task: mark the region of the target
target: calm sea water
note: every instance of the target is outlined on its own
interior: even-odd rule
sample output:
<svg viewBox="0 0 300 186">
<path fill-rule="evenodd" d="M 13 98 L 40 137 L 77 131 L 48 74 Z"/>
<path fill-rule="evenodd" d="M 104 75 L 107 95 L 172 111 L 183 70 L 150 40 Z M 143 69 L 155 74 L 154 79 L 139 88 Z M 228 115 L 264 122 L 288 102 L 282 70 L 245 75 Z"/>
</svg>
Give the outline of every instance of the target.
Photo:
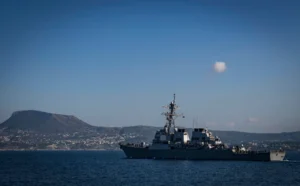
<svg viewBox="0 0 300 186">
<path fill-rule="evenodd" d="M 300 185 L 300 153 L 291 153 L 288 157 L 292 161 L 278 162 L 245 162 L 223 161 L 198 161 L 164 160 L 139 160 L 125 159 L 123 152 L 81 151 L 46 151 L 42 152 L 0 152 L 0 186 L 11 185 L 27 185 L 31 186 L 38 185 L 57 185 L 61 186 L 82 185 L 103 185 L 107 186 L 118 185 L 139 185 L 137 186 L 164 185 L 233 185 Z"/>
</svg>

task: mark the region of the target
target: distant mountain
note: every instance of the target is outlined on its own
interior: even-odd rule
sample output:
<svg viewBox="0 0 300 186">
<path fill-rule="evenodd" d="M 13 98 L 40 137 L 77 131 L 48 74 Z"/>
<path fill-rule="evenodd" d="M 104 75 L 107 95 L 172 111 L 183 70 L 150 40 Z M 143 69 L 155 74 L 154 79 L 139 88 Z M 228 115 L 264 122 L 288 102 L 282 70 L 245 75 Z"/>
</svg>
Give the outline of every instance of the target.
<svg viewBox="0 0 300 186">
<path fill-rule="evenodd" d="M 214 135 L 219 137 L 223 142 L 227 143 L 238 144 L 242 142 L 257 142 L 270 141 L 268 142 L 274 141 L 272 142 L 279 141 L 293 141 L 300 142 L 300 131 L 294 132 L 272 133 L 253 133 L 234 131 L 226 131 L 210 130 L 213 134 Z M 139 139 L 140 138 L 143 139 L 147 142 L 151 142 L 153 138 L 156 131 L 162 128 L 160 127 L 144 126 L 133 126 L 129 127 L 125 127 L 121 128 L 120 133 L 121 134 L 128 134 L 130 133 L 136 135 L 140 135 Z M 186 128 L 191 138 L 192 133 L 193 129 L 191 128 Z M 133 141 L 136 139 L 132 139 L 129 141 Z"/>
<path fill-rule="evenodd" d="M 0 128 L 14 129 L 29 130 L 45 133 L 71 132 L 81 131 L 87 129 L 91 128 L 95 128 L 95 127 L 86 123 L 74 116 L 70 115 L 65 115 L 49 113 L 40 111 L 30 110 L 24 111 L 18 111 L 13 113 L 10 118 L 5 121 L 1 124 L 0 123 Z"/>
<path fill-rule="evenodd" d="M 125 141 L 135 142 L 142 141 L 151 142 L 154 136 L 155 132 L 162 127 L 145 126 L 139 125 L 140 126 L 117 127 L 98 127 L 90 125 L 81 120 L 74 116 L 57 114 L 31 110 L 23 111 L 14 112 L 11 117 L 0 125 L 0 132 L 4 127 L 7 134 L 11 130 L 18 130 L 16 129 L 34 131 L 38 133 L 72 133 L 76 132 L 80 133 L 80 138 L 87 138 L 99 136 L 109 136 L 111 137 L 126 136 Z M 212 130 L 213 134 L 221 138 L 222 141 L 226 143 L 235 143 L 255 141 L 296 141 L 300 142 L 300 132 L 270 133 L 252 133 L 232 131 L 217 131 Z M 187 127 L 187 129 L 191 138 L 193 129 Z"/>
<path fill-rule="evenodd" d="M 295 141 L 300 142 L 300 131 L 294 132 L 273 133 L 252 133 L 233 131 L 212 131 L 214 135 L 216 135 L 221 138 L 221 140 L 225 142 L 238 143 L 243 142 L 250 142 L 257 141 L 255 142 L 270 141 Z"/>
</svg>

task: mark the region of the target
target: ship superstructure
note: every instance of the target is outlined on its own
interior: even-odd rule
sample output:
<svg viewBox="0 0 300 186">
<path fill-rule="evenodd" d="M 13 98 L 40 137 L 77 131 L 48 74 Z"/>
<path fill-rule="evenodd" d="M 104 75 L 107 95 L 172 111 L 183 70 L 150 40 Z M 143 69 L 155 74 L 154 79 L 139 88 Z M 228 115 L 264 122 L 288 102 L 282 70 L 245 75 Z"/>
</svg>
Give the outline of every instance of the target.
<svg viewBox="0 0 300 186">
<path fill-rule="evenodd" d="M 207 128 L 194 128 L 192 134 L 191 139 L 185 128 L 177 128 L 175 124 L 175 119 L 179 117 L 184 117 L 183 114 L 177 114 L 176 111 L 179 107 L 176 105 L 175 94 L 174 95 L 173 101 L 163 108 L 167 108 L 167 112 L 162 113 L 166 118 L 166 122 L 163 129 L 157 130 L 151 143 L 153 144 L 147 145 L 143 142 L 138 144 L 120 143 L 120 147 L 124 152 L 128 158 L 142 158 L 165 159 L 181 159 L 204 160 L 234 160 L 257 161 L 282 161 L 285 156 L 285 151 L 280 150 L 274 151 L 266 151 L 262 152 L 254 151 L 248 151 L 242 146 L 229 147 L 222 142 L 219 137 L 215 137 Z"/>
</svg>

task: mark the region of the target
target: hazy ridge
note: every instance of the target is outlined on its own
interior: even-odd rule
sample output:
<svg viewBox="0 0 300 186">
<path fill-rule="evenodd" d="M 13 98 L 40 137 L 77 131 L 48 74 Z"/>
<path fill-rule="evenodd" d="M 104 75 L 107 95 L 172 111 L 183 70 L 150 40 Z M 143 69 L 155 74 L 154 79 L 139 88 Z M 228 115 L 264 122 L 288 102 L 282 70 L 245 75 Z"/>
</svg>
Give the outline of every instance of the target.
<svg viewBox="0 0 300 186">
<path fill-rule="evenodd" d="M 70 115 L 66 115 L 49 113 L 40 111 L 30 110 L 25 111 L 18 111 L 13 113 L 10 118 L 1 124 L 0 125 L 0 129 L 2 129 L 2 132 L 9 133 L 16 130 L 27 130 L 32 131 L 38 133 L 53 134 L 58 133 L 72 133 L 76 132 L 81 133 L 86 133 L 87 136 L 91 135 L 95 132 L 100 135 L 106 135 L 110 136 L 125 135 L 131 134 L 136 137 L 127 140 L 131 141 L 139 139 L 140 140 L 151 141 L 156 130 L 160 130 L 160 127 L 146 126 L 138 125 L 140 126 L 118 127 L 113 127 L 93 126 L 81 120 L 74 116 Z M 218 136 L 224 141 L 230 142 L 251 141 L 300 141 L 300 131 L 295 132 L 273 133 L 253 133 L 233 131 L 224 131 L 212 130 L 213 133 Z M 192 129 L 187 127 L 187 129 L 191 136 Z"/>
</svg>

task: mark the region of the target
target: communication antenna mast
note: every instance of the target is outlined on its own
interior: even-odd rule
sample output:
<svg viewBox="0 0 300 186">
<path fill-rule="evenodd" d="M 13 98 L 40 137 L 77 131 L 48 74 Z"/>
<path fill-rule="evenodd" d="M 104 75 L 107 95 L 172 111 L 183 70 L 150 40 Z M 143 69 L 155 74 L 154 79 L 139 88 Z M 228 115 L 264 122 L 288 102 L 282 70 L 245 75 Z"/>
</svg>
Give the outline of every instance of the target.
<svg viewBox="0 0 300 186">
<path fill-rule="evenodd" d="M 171 132 L 170 130 L 172 127 L 175 128 L 175 119 L 178 119 L 176 118 L 182 116 L 184 118 L 183 114 L 178 114 L 176 113 L 176 109 L 180 108 L 178 107 L 180 106 L 177 106 L 175 102 L 176 102 L 176 97 L 174 93 L 173 97 L 173 101 L 168 105 L 162 107 L 169 109 L 168 110 L 167 112 L 164 112 L 161 114 L 166 116 L 166 123 L 164 127 L 166 133 L 169 135 Z"/>
</svg>

